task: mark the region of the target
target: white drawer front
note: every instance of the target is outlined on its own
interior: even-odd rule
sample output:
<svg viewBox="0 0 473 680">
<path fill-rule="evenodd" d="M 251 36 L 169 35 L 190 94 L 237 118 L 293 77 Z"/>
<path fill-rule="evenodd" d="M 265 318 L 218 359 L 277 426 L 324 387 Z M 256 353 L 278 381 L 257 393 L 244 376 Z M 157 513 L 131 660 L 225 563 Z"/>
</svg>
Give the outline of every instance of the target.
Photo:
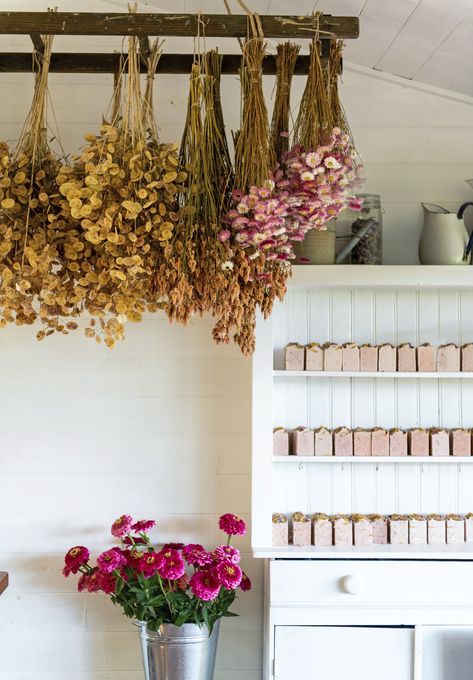
<svg viewBox="0 0 473 680">
<path fill-rule="evenodd" d="M 468 562 L 388 561 L 341 561 L 276 560 L 270 562 L 270 606 L 286 605 L 301 606 L 334 604 L 346 606 L 351 604 L 367 605 L 414 606 L 418 605 L 455 606 L 473 606 L 473 563 Z"/>
</svg>

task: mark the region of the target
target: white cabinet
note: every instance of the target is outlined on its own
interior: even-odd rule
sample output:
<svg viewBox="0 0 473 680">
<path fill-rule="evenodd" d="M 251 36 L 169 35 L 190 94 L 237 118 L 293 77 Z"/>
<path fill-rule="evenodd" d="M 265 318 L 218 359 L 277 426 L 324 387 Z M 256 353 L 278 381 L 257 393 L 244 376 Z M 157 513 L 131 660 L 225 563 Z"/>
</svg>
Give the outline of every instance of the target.
<svg viewBox="0 0 473 680">
<path fill-rule="evenodd" d="M 275 680 L 360 680 L 414 680 L 414 631 L 410 628 L 343 627 L 307 626 L 277 626 L 275 632 L 275 653 L 274 674 Z"/>
</svg>

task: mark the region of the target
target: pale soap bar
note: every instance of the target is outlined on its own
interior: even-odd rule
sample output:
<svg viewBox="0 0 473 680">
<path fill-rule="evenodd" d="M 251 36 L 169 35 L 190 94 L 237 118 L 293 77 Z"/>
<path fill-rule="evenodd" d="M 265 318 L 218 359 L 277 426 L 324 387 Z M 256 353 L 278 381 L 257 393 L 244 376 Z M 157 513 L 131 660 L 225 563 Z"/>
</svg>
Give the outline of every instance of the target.
<svg viewBox="0 0 473 680">
<path fill-rule="evenodd" d="M 314 430 L 301 427 L 292 432 L 292 454 L 299 456 L 314 456 Z"/>
<path fill-rule="evenodd" d="M 325 517 L 323 518 L 314 518 L 313 523 L 313 542 L 314 546 L 324 547 L 333 546 L 333 526 L 331 520 Z"/>
<path fill-rule="evenodd" d="M 311 523 L 310 518 L 306 516 L 302 516 L 300 513 L 296 513 L 293 515 L 292 532 L 292 544 L 295 546 L 302 546 L 306 547 L 311 545 Z M 301 520 L 303 521 L 298 521 L 297 514 L 301 515 Z"/>
<path fill-rule="evenodd" d="M 408 544 L 409 537 L 408 524 L 408 518 L 403 518 L 399 519 L 394 516 L 390 518 L 389 525 L 390 543 L 394 545 L 401 545 Z"/>
<path fill-rule="evenodd" d="M 373 544 L 383 544 L 383 545 L 388 543 L 388 528 L 387 519 L 378 515 L 370 515 L 369 518 L 371 520 L 372 534 L 372 540 Z"/>
<path fill-rule="evenodd" d="M 396 372 L 397 368 L 397 356 L 396 348 L 391 344 L 387 343 L 379 346 L 378 351 L 378 370 L 381 372 Z"/>
<path fill-rule="evenodd" d="M 321 346 L 316 343 L 313 343 L 306 346 L 305 351 L 305 369 L 308 371 L 323 371 L 324 367 L 324 352 Z"/>
<path fill-rule="evenodd" d="M 376 372 L 378 369 L 378 347 L 370 345 L 362 345 L 360 348 L 360 371 L 365 372 Z"/>
<path fill-rule="evenodd" d="M 390 456 L 408 456 L 408 433 L 396 428 L 390 430 L 390 435 L 389 433 L 390 441 Z"/>
<path fill-rule="evenodd" d="M 362 546 L 371 545 L 373 542 L 373 535 L 371 522 L 366 518 L 353 520 L 353 524 L 354 546 Z"/>
<path fill-rule="evenodd" d="M 332 432 L 324 427 L 321 427 L 315 430 L 315 456 L 333 456 L 333 441 Z"/>
<path fill-rule="evenodd" d="M 437 349 L 430 344 L 427 343 L 417 347 L 417 370 L 420 372 L 435 372 L 437 367 Z"/>
<path fill-rule="evenodd" d="M 410 455 L 415 457 L 418 456 L 429 456 L 430 450 L 430 442 L 429 431 L 422 429 L 415 428 L 409 431 L 409 445 Z"/>
<path fill-rule="evenodd" d="M 416 349 L 411 345 L 407 343 L 398 346 L 398 371 L 403 372 L 416 372 L 417 363 L 416 360 Z"/>
<path fill-rule="evenodd" d="M 288 455 L 289 453 L 289 433 L 283 428 L 275 428 L 273 431 L 273 455 L 277 456 Z"/>
<path fill-rule="evenodd" d="M 334 541 L 334 545 L 341 546 L 353 546 L 353 528 L 351 520 L 349 518 L 341 517 L 336 517 L 333 519 Z"/>
<path fill-rule="evenodd" d="M 360 368 L 360 354 L 359 347 L 352 343 L 348 343 L 342 346 L 342 370 L 352 372 L 359 372 Z"/>
<path fill-rule="evenodd" d="M 443 456 L 450 456 L 450 438 L 449 433 L 445 430 L 435 428 L 430 431 L 431 445 L 431 455 L 440 457 Z"/>
<path fill-rule="evenodd" d="M 324 371 L 342 371 L 342 348 L 335 344 L 331 343 L 327 343 L 323 346 L 324 352 Z"/>
<path fill-rule="evenodd" d="M 450 343 L 439 347 L 437 351 L 437 372 L 460 372 L 460 349 L 457 345 Z"/>
<path fill-rule="evenodd" d="M 335 429 L 333 433 L 334 441 L 334 452 L 335 456 L 353 456 L 353 435 L 352 431 L 344 427 Z"/>
<path fill-rule="evenodd" d="M 447 544 L 461 544 L 465 542 L 465 520 L 457 516 L 453 517 L 447 516 L 446 523 L 446 536 Z"/>
<path fill-rule="evenodd" d="M 446 523 L 445 519 L 441 518 L 434 518 L 428 517 L 428 544 L 437 545 L 446 544 Z"/>
<path fill-rule="evenodd" d="M 272 545 L 275 547 L 283 547 L 288 546 L 289 540 L 289 526 L 286 517 L 286 521 L 277 521 L 277 522 L 273 520 L 272 525 Z"/>
<path fill-rule="evenodd" d="M 359 428 L 357 428 L 353 433 L 353 448 L 355 456 L 371 456 L 372 444 L 371 446 L 372 435 L 371 431 Z"/>
<path fill-rule="evenodd" d="M 471 543 L 473 543 L 473 516 L 472 514 L 468 514 L 465 518 L 465 538 L 466 542 Z"/>
<path fill-rule="evenodd" d="M 382 428 L 376 428 L 372 430 L 372 456 L 389 456 L 389 432 Z"/>
<path fill-rule="evenodd" d="M 456 428 L 451 431 L 450 436 L 451 449 L 453 456 L 471 456 L 471 436 L 472 438 L 471 431 L 472 430 L 460 428 Z"/>
<path fill-rule="evenodd" d="M 427 519 L 420 517 L 418 518 L 409 518 L 409 543 L 416 545 L 423 545 L 427 544 Z"/>
<path fill-rule="evenodd" d="M 291 343 L 286 346 L 285 353 L 285 370 L 290 371 L 304 371 L 305 351 L 305 347 L 297 343 Z"/>
<path fill-rule="evenodd" d="M 467 372 L 473 372 L 473 343 L 469 343 L 462 346 L 461 353 L 461 370 Z"/>
</svg>

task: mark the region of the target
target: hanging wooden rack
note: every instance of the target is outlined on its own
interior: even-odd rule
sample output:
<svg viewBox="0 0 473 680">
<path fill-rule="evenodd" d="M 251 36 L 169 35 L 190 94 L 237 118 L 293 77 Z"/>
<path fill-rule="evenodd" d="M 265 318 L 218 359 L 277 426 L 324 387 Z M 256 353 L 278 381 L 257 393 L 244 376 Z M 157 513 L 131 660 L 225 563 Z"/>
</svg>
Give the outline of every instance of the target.
<svg viewBox="0 0 473 680">
<path fill-rule="evenodd" d="M 205 25 L 205 37 L 234 38 L 245 38 L 248 34 L 248 16 L 241 15 L 214 14 L 210 15 L 147 13 L 141 14 L 50 12 L 0 12 L 0 35 L 29 35 L 38 54 L 43 52 L 42 35 L 73 35 L 128 36 L 135 35 L 140 37 L 140 49 L 146 54 L 149 36 L 160 36 L 195 37 Z M 328 37 L 355 39 L 359 34 L 359 17 L 337 17 L 329 15 L 311 16 L 284 16 L 262 15 L 260 19 L 265 37 L 281 39 L 310 39 L 318 29 L 322 38 L 323 58 L 328 58 Z M 120 55 L 116 53 L 56 53 L 51 56 L 50 72 L 75 73 L 117 73 Z M 163 54 L 158 64 L 157 72 L 174 74 L 190 72 L 193 56 L 189 54 Z M 0 72 L 31 72 L 32 66 L 31 53 L 2 52 L 0 56 Z M 241 54 L 225 54 L 223 58 L 222 73 L 238 73 L 241 63 Z M 309 60 L 308 56 L 299 56 L 294 73 L 305 74 L 308 70 Z M 269 54 L 265 59 L 263 72 L 268 74 L 275 73 L 275 58 Z M 141 68 L 146 71 L 144 63 Z"/>
</svg>

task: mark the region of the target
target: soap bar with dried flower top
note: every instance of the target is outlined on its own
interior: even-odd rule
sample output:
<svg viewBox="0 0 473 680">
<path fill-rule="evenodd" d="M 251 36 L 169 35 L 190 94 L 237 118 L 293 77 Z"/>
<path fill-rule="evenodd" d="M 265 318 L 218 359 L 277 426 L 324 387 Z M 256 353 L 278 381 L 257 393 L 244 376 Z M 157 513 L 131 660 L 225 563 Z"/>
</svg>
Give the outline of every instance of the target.
<svg viewBox="0 0 473 680">
<path fill-rule="evenodd" d="M 333 439 L 331 431 L 324 427 L 321 427 L 315 430 L 315 456 L 333 456 Z"/>
<path fill-rule="evenodd" d="M 471 456 L 471 439 L 472 435 L 471 430 L 462 428 L 455 428 L 450 431 L 450 445 L 452 456 Z"/>
<path fill-rule="evenodd" d="M 415 372 L 417 367 L 416 356 L 416 349 L 409 343 L 404 343 L 398 346 L 398 371 L 403 372 Z"/>
<path fill-rule="evenodd" d="M 437 368 L 437 351 L 435 347 L 428 343 L 425 343 L 417 347 L 417 370 L 420 372 L 435 372 Z"/>
<path fill-rule="evenodd" d="M 360 371 L 365 372 L 376 372 L 378 369 L 378 347 L 369 344 L 365 344 L 360 347 Z"/>
<path fill-rule="evenodd" d="M 388 526 L 386 518 L 376 514 L 372 514 L 367 516 L 371 522 L 372 532 L 372 540 L 373 544 L 381 544 L 383 545 L 388 543 Z"/>
<path fill-rule="evenodd" d="M 280 513 L 276 513 L 272 515 L 272 545 L 276 547 L 283 547 L 288 545 L 289 533 L 289 526 L 288 521 L 286 515 Z"/>
<path fill-rule="evenodd" d="M 428 516 L 428 544 L 439 545 L 446 543 L 446 523 L 445 519 L 439 515 L 432 514 Z"/>
<path fill-rule="evenodd" d="M 446 538 L 447 544 L 461 544 L 465 542 L 465 522 L 464 518 L 458 515 L 454 514 L 449 514 L 446 518 Z"/>
<path fill-rule="evenodd" d="M 360 428 L 356 428 L 353 433 L 353 450 L 355 456 L 371 456 L 371 444 L 372 434 L 370 430 Z"/>
<path fill-rule="evenodd" d="M 292 544 L 295 546 L 311 546 L 311 517 L 301 512 L 295 512 L 292 516 Z"/>
<path fill-rule="evenodd" d="M 409 518 L 409 543 L 416 545 L 423 545 L 427 544 L 427 519 L 420 515 L 411 515 Z"/>
<path fill-rule="evenodd" d="M 333 431 L 334 445 L 334 456 L 353 456 L 353 432 L 349 429 L 345 427 L 339 427 Z"/>
<path fill-rule="evenodd" d="M 322 513 L 317 513 L 313 515 L 313 546 L 327 547 L 333 545 L 333 525 L 328 516 Z"/>
<path fill-rule="evenodd" d="M 371 444 L 372 456 L 389 456 L 389 441 L 390 437 L 388 431 L 382 428 L 373 428 L 371 436 Z"/>
<path fill-rule="evenodd" d="M 397 354 L 396 349 L 393 345 L 389 343 L 385 343 L 378 347 L 378 370 L 381 372 L 395 372 L 397 369 Z"/>
<path fill-rule="evenodd" d="M 408 437 L 407 433 L 397 428 L 394 428 L 389 431 L 390 443 L 390 456 L 408 456 Z"/>
<path fill-rule="evenodd" d="M 332 518 L 333 524 L 333 529 L 334 545 L 339 546 L 349 546 L 353 545 L 353 526 L 350 517 L 343 515 L 339 515 Z"/>
<path fill-rule="evenodd" d="M 473 543 L 473 513 L 468 513 L 465 517 L 465 541 L 468 543 Z"/>
<path fill-rule="evenodd" d="M 431 456 L 450 456 L 450 438 L 449 434 L 446 430 L 437 428 L 433 428 L 430 430 L 431 448 Z"/>
<path fill-rule="evenodd" d="M 460 348 L 456 345 L 452 343 L 438 346 L 437 355 L 437 372 L 460 372 Z"/>
<path fill-rule="evenodd" d="M 273 428 L 273 455 L 278 456 L 285 456 L 289 454 L 289 434 L 286 429 L 281 427 Z"/>
<path fill-rule="evenodd" d="M 400 515 L 392 514 L 389 519 L 389 527 L 390 543 L 394 545 L 401 545 L 408 544 L 409 535 L 408 526 L 408 518 L 404 516 Z"/>
<path fill-rule="evenodd" d="M 358 345 L 354 343 L 345 343 L 342 348 L 342 371 L 358 372 L 360 369 L 360 353 Z"/>
<path fill-rule="evenodd" d="M 304 427 L 299 427 L 292 432 L 292 454 L 300 456 L 314 456 L 314 431 Z"/>
<path fill-rule="evenodd" d="M 462 346 L 461 351 L 461 370 L 467 372 L 473 372 L 473 343 L 467 343 Z"/>
<path fill-rule="evenodd" d="M 430 450 L 430 436 L 427 430 L 420 428 L 414 428 L 409 431 L 409 449 L 410 455 L 415 457 L 420 456 L 429 456 Z"/>
<path fill-rule="evenodd" d="M 324 365 L 324 352 L 322 347 L 317 343 L 311 343 L 306 346 L 305 351 L 305 370 L 310 371 L 323 371 Z"/>
<path fill-rule="evenodd" d="M 323 345 L 324 353 L 324 371 L 342 371 L 342 349 L 340 346 L 333 343 L 327 343 Z"/>
<path fill-rule="evenodd" d="M 305 347 L 298 343 L 291 343 L 286 346 L 285 353 L 285 371 L 304 371 L 305 353 Z"/>
<path fill-rule="evenodd" d="M 371 522 L 366 516 L 360 515 L 352 515 L 353 528 L 354 546 L 360 546 L 371 545 L 373 542 L 373 535 Z"/>
</svg>

